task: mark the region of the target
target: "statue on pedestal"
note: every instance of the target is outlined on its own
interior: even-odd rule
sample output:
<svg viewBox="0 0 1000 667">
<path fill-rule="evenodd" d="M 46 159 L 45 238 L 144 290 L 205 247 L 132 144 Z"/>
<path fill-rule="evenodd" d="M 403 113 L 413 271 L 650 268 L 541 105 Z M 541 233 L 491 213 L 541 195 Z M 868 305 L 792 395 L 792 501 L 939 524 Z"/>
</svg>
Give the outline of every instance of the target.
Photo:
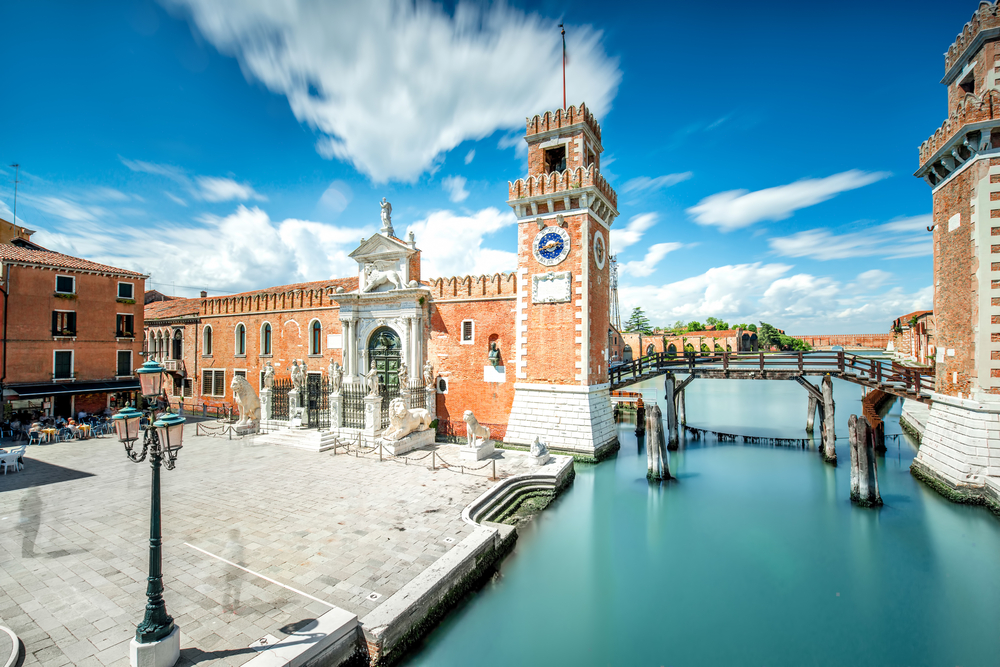
<svg viewBox="0 0 1000 667">
<path fill-rule="evenodd" d="M 398 368 L 398 381 L 400 390 L 407 388 L 409 379 L 408 374 L 408 369 L 406 363 L 401 361 Z"/>
<path fill-rule="evenodd" d="M 380 232 L 389 236 L 394 236 L 394 231 L 391 222 L 391 216 L 392 206 L 384 196 L 380 204 L 381 208 L 381 215 L 382 227 Z"/>
<path fill-rule="evenodd" d="M 368 396 L 372 397 L 380 395 L 379 389 L 378 372 L 376 368 L 376 362 L 373 360 L 370 365 L 370 370 L 365 375 L 365 380 L 369 391 Z"/>
<path fill-rule="evenodd" d="M 263 382 L 263 386 L 265 390 L 270 390 L 273 388 L 274 376 L 275 372 L 271 362 L 268 361 L 265 366 L 264 371 Z"/>
<path fill-rule="evenodd" d="M 429 387 L 433 385 L 434 379 L 433 368 L 430 362 L 428 360 L 423 367 L 423 380 L 425 387 Z"/>
<path fill-rule="evenodd" d="M 331 361 L 329 373 L 329 377 L 331 386 L 331 391 L 334 393 L 339 393 L 341 389 L 343 380 L 343 368 L 335 361 Z"/>
<path fill-rule="evenodd" d="M 495 368 L 499 366 L 501 361 L 500 357 L 500 353 L 495 341 L 491 343 L 488 358 L 490 365 Z"/>
<path fill-rule="evenodd" d="M 491 440 L 489 428 L 480 425 L 472 410 L 465 410 L 463 418 L 467 425 L 467 441 L 466 446 L 472 449 L 477 449 L 487 442 Z"/>
</svg>

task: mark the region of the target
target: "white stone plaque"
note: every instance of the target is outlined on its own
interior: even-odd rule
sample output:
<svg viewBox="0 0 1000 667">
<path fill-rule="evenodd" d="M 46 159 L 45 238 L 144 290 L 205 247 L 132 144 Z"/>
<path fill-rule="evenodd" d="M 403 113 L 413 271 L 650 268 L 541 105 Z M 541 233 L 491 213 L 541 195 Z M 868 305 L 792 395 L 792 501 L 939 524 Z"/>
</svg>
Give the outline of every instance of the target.
<svg viewBox="0 0 1000 667">
<path fill-rule="evenodd" d="M 491 365 L 484 365 L 484 382 L 491 383 L 504 383 L 506 379 L 505 370 L 503 366 L 494 367 Z"/>
<path fill-rule="evenodd" d="M 955 214 L 949 219 L 948 224 L 948 231 L 950 232 L 960 227 L 961 221 L 961 214 Z"/>
<path fill-rule="evenodd" d="M 342 334 L 327 334 L 327 349 L 342 349 Z"/>
<path fill-rule="evenodd" d="M 532 303 L 550 303 L 569 302 L 571 298 L 571 272 L 553 272 L 532 275 Z"/>
</svg>

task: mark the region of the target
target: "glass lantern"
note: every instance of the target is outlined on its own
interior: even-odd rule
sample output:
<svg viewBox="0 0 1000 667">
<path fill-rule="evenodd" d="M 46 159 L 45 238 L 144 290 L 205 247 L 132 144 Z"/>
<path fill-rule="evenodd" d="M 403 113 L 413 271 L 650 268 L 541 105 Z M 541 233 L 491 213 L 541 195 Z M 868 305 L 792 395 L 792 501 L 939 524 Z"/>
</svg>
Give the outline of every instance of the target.
<svg viewBox="0 0 1000 667">
<path fill-rule="evenodd" d="M 142 393 L 145 398 L 150 399 L 160 395 L 162 388 L 164 367 L 153 359 L 147 361 L 139 368 L 135 371 L 139 377 Z"/>
<path fill-rule="evenodd" d="M 183 427 L 186 419 L 180 416 L 172 414 L 164 414 L 162 417 L 153 423 L 161 448 L 171 461 L 176 458 L 176 452 L 182 447 L 183 431 Z"/>
<path fill-rule="evenodd" d="M 116 434 L 121 442 L 132 442 L 138 439 L 139 435 L 140 423 L 142 415 L 139 411 L 129 405 L 117 413 L 113 416 L 113 420 Z"/>
</svg>

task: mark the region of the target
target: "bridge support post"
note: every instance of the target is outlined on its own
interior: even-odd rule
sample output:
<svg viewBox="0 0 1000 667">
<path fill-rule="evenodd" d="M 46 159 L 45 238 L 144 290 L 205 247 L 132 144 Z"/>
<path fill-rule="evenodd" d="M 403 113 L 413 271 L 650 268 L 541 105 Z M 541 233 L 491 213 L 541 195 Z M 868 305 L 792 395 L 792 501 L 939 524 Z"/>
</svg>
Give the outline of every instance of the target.
<svg viewBox="0 0 1000 667">
<path fill-rule="evenodd" d="M 664 432 L 662 415 L 658 405 L 654 403 L 649 409 L 646 417 L 647 449 L 647 459 L 648 465 L 647 480 L 652 481 L 670 480 L 670 474 L 664 438 Z"/>
<path fill-rule="evenodd" d="M 807 419 L 806 428 L 805 430 L 809 433 L 814 433 L 814 421 L 818 406 L 818 400 L 811 393 L 808 398 Z"/>
<path fill-rule="evenodd" d="M 686 425 L 685 389 L 680 389 L 676 394 L 675 402 L 676 406 L 677 418 L 679 425 Z"/>
<path fill-rule="evenodd" d="M 877 476 L 877 465 L 872 438 L 872 429 L 865 418 L 860 419 L 855 415 L 851 415 L 848 424 L 850 446 L 851 468 L 851 501 L 863 507 L 873 507 L 882 505 L 882 500 L 879 492 Z"/>
<path fill-rule="evenodd" d="M 823 457 L 826 462 L 836 465 L 837 459 L 835 444 L 836 440 L 835 429 L 835 405 L 833 395 L 833 388 L 832 379 L 829 375 L 825 375 L 822 381 L 823 411 L 823 427 L 822 431 Z"/>
<path fill-rule="evenodd" d="M 667 421 L 667 429 L 668 437 L 667 448 L 675 451 L 678 447 L 679 437 L 677 419 L 677 414 L 675 410 L 675 375 L 671 372 L 667 372 L 664 377 L 665 401 L 667 413 L 666 417 Z"/>
</svg>

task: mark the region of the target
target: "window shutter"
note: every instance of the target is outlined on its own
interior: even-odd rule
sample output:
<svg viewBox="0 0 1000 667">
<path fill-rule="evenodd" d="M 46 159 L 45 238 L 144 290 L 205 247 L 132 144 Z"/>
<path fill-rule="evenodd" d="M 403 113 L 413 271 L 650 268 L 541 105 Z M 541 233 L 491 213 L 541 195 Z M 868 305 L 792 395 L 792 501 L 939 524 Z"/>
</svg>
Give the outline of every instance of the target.
<svg viewBox="0 0 1000 667">
<path fill-rule="evenodd" d="M 208 395 L 212 395 L 212 372 L 207 370 L 206 369 L 203 373 L 201 393 L 203 396 Z"/>
<path fill-rule="evenodd" d="M 53 310 L 52 315 L 52 335 L 58 335 L 59 329 L 58 325 L 58 321 L 59 313 Z"/>
<path fill-rule="evenodd" d="M 462 340 L 467 341 L 471 341 L 473 337 L 473 323 L 470 321 L 464 321 L 463 323 Z"/>
<path fill-rule="evenodd" d="M 215 395 L 220 396 L 225 396 L 225 372 L 220 370 L 217 371 L 214 371 L 214 385 Z"/>
</svg>

